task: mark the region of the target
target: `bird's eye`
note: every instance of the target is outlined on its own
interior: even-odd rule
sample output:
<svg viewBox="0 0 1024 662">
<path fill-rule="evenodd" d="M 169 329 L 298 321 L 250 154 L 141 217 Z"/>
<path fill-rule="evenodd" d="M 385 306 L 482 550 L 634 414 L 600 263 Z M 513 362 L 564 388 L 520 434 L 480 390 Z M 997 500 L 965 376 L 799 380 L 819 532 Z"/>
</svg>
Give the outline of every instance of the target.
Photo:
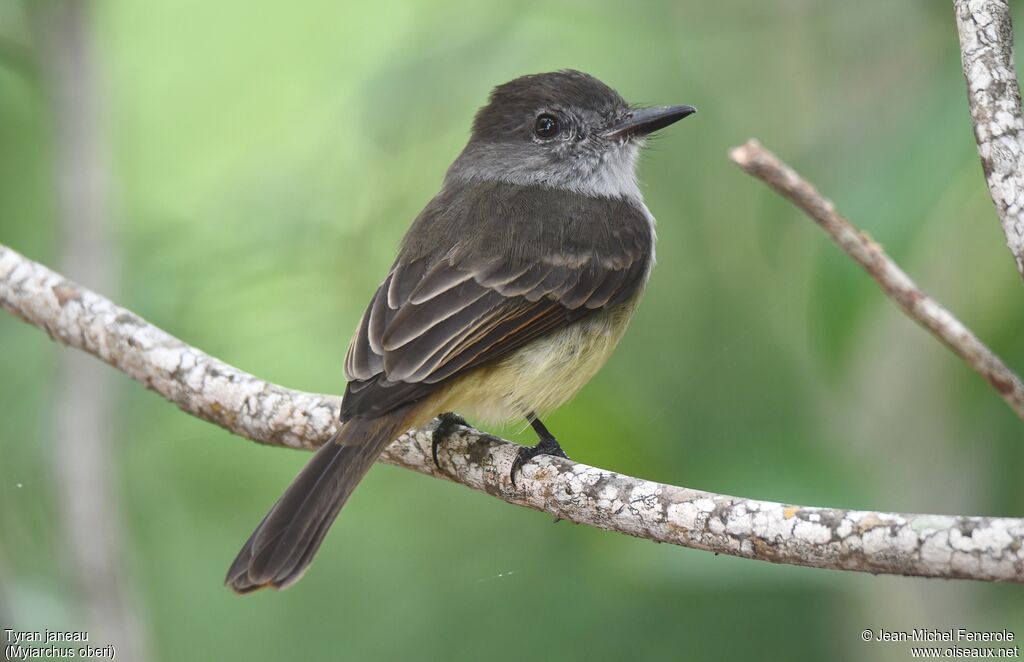
<svg viewBox="0 0 1024 662">
<path fill-rule="evenodd" d="M 559 128 L 558 119 L 552 114 L 545 113 L 538 116 L 535 123 L 534 130 L 537 137 L 544 139 L 550 139 L 557 135 Z"/>
</svg>

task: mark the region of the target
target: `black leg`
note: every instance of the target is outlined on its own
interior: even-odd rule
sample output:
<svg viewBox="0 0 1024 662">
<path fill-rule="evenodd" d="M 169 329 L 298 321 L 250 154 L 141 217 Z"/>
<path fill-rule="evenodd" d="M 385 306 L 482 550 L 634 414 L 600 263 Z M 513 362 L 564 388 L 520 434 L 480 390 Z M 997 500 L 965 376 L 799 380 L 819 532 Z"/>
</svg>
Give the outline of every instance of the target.
<svg viewBox="0 0 1024 662">
<path fill-rule="evenodd" d="M 554 435 L 552 434 L 535 414 L 530 414 L 527 419 L 540 440 L 550 440 L 555 441 Z"/>
<path fill-rule="evenodd" d="M 538 455 L 550 455 L 569 459 L 556 439 L 536 415 L 531 412 L 526 418 L 538 436 L 540 442 L 535 446 L 521 448 L 511 468 L 510 477 L 513 487 L 516 487 L 516 474 L 526 462 Z"/>
<path fill-rule="evenodd" d="M 446 412 L 438 415 L 439 423 L 432 433 L 432 455 L 435 466 L 441 470 L 438 457 L 438 448 L 445 438 L 454 431 L 456 427 L 463 426 L 468 426 L 466 420 L 457 414 L 452 412 Z"/>
</svg>

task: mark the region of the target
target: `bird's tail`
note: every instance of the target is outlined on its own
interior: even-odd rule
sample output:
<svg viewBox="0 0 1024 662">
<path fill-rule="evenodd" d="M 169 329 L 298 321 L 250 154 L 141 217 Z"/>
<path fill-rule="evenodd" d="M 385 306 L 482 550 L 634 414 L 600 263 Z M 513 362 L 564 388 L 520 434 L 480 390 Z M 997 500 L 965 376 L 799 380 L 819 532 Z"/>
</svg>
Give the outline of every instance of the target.
<svg viewBox="0 0 1024 662">
<path fill-rule="evenodd" d="M 404 431 L 407 411 L 399 410 L 374 420 L 350 420 L 317 451 L 265 517 L 244 545 L 229 569 L 225 583 L 237 593 L 247 593 L 269 586 L 280 590 L 299 580 L 311 562 L 329 528 L 354 489 L 386 446 Z"/>
</svg>

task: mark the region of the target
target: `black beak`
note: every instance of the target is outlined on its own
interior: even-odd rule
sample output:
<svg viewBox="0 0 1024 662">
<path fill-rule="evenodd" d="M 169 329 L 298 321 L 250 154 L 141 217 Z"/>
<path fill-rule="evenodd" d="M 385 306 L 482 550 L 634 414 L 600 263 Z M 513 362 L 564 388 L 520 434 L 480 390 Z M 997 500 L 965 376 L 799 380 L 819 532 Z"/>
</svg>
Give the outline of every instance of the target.
<svg viewBox="0 0 1024 662">
<path fill-rule="evenodd" d="M 668 126 L 688 116 L 697 112 L 696 108 L 686 105 L 676 105 L 637 109 L 630 112 L 625 117 L 606 129 L 601 135 L 605 138 L 618 138 L 634 136 L 643 136 Z"/>
</svg>

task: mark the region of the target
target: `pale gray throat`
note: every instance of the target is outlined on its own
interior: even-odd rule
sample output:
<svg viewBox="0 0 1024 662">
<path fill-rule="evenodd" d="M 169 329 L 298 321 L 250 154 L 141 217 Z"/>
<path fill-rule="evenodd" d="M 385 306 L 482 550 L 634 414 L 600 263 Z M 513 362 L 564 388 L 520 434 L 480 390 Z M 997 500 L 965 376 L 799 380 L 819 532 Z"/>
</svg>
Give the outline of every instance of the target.
<svg viewBox="0 0 1024 662">
<path fill-rule="evenodd" d="M 557 159 L 533 146 L 504 143 L 470 143 L 449 169 L 445 179 L 457 181 L 497 181 L 526 186 L 541 186 L 561 189 L 589 196 L 629 198 L 643 205 L 643 198 L 636 179 L 636 162 L 642 145 L 641 141 L 631 140 L 602 149 L 574 152 Z"/>
</svg>

